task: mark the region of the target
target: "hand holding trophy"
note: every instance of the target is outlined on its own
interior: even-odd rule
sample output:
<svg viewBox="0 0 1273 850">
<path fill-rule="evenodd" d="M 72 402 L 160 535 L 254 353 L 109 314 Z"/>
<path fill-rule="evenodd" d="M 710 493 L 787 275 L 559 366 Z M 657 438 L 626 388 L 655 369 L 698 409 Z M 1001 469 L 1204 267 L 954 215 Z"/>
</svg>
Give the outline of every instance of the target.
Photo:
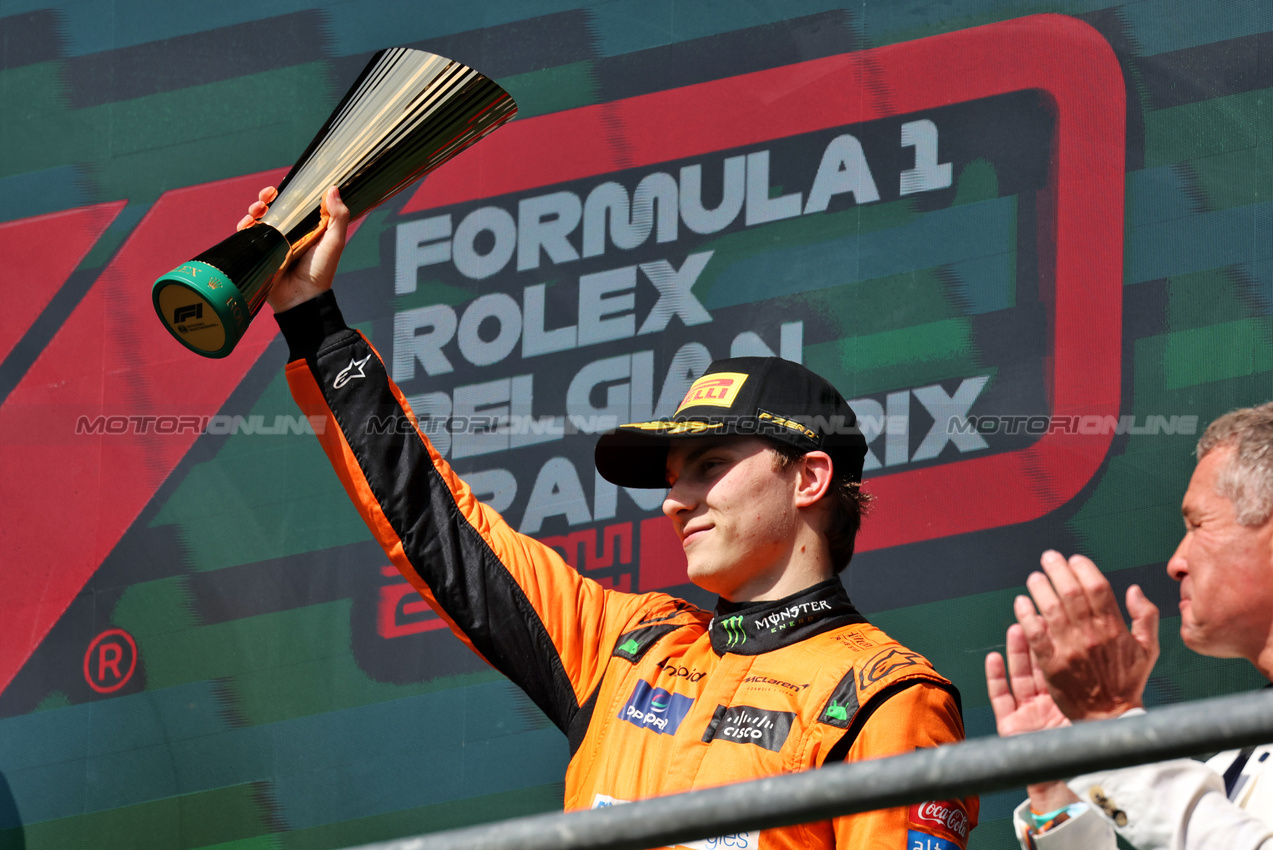
<svg viewBox="0 0 1273 850">
<path fill-rule="evenodd" d="M 332 198 L 348 206 L 350 221 L 361 216 L 444 163 L 516 115 L 516 103 L 499 85 L 469 67 L 433 54 L 401 47 L 378 51 L 280 185 L 267 210 L 257 221 L 158 279 L 151 290 L 155 309 L 173 336 L 189 349 L 210 358 L 229 355 L 269 295 L 274 284 L 297 257 L 323 235 L 330 217 L 327 201 L 329 187 L 336 186 L 340 193 Z M 279 309 L 288 296 L 281 291 L 273 301 Z"/>
<path fill-rule="evenodd" d="M 277 273 L 270 286 L 266 300 L 276 314 L 316 296 L 331 286 L 346 239 L 346 232 L 350 217 L 337 188 L 333 185 L 324 196 L 322 204 L 328 215 L 324 232 L 310 250 L 297 256 L 295 260 Z M 242 230 L 255 225 L 266 212 L 278 193 L 273 186 L 261 190 L 258 201 L 249 206 L 248 213 L 238 223 L 236 230 Z"/>
</svg>

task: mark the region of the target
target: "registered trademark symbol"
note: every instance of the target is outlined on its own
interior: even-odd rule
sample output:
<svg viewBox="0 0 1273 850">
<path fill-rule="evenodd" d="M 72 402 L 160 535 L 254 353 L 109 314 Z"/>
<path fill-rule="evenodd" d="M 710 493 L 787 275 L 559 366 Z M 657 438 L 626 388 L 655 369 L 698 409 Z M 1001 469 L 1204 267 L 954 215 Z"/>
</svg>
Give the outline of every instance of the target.
<svg viewBox="0 0 1273 850">
<path fill-rule="evenodd" d="M 84 677 L 91 688 L 98 693 L 111 693 L 120 689 L 130 680 L 136 670 L 138 655 L 135 642 L 131 635 L 123 629 L 116 628 L 102 632 L 90 644 L 85 654 L 83 664 Z"/>
</svg>

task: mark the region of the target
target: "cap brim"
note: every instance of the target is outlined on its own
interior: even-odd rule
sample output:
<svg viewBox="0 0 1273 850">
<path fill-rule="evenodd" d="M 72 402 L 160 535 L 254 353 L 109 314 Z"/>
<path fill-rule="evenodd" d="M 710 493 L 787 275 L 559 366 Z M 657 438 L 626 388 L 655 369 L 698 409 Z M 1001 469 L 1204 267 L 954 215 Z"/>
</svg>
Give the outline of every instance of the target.
<svg viewBox="0 0 1273 850">
<path fill-rule="evenodd" d="M 816 450 L 793 436 L 794 432 L 780 430 L 766 434 L 757 434 L 754 429 L 740 429 L 733 423 L 692 420 L 660 421 L 626 424 L 599 437 L 594 450 L 594 462 L 598 472 L 605 480 L 623 487 L 653 489 L 667 487 L 666 472 L 668 446 L 672 440 L 697 439 L 713 436 L 756 436 L 793 446 L 803 452 Z M 866 445 L 859 431 L 852 439 L 832 442 L 823 448 L 831 457 L 837 471 L 852 481 L 861 481 Z"/>
<path fill-rule="evenodd" d="M 624 425 L 599 437 L 594 452 L 594 462 L 599 474 L 609 482 L 629 488 L 659 489 L 667 487 L 666 468 L 668 447 L 671 440 L 700 438 L 732 433 L 729 428 L 719 424 L 698 422 L 669 422 L 665 420 Z"/>
<path fill-rule="evenodd" d="M 597 471 L 606 480 L 622 487 L 651 489 L 666 487 L 666 462 L 668 447 L 668 440 L 644 434 L 633 434 L 617 431 L 603 435 L 598 439 L 594 452 L 594 460 Z"/>
</svg>

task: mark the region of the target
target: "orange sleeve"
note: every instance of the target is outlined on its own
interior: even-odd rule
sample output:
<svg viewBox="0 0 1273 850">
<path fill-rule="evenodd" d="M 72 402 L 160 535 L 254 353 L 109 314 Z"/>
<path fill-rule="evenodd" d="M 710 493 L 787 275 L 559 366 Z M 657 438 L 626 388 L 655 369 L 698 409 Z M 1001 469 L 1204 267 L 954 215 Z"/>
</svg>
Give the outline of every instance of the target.
<svg viewBox="0 0 1273 850">
<path fill-rule="evenodd" d="M 972 796 L 953 801 L 940 801 L 855 814 L 835 819 L 836 846 L 842 850 L 912 850 L 916 845 L 923 850 L 966 850 L 968 834 L 978 821 L 979 797 Z M 846 762 L 885 757 L 964 740 L 964 731 L 959 709 L 951 692 L 935 684 L 922 682 L 894 694 L 879 705 L 864 725 L 849 751 Z"/>
<path fill-rule="evenodd" d="M 494 510 L 479 502 L 422 433 L 413 411 L 366 338 L 346 326 L 329 293 L 277 316 L 293 351 L 286 375 L 294 398 L 308 417 L 349 497 L 395 566 L 466 643 L 520 687 L 565 732 L 600 679 L 619 632 L 641 611 L 658 604 L 658 599 L 611 592 L 580 576 L 553 549 L 513 530 Z"/>
</svg>

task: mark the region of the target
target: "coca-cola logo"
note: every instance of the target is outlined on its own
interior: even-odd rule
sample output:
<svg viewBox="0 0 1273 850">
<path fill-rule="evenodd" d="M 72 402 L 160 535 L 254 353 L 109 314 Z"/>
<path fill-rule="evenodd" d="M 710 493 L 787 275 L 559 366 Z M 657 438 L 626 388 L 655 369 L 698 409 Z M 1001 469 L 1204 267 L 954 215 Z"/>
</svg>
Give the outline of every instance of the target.
<svg viewBox="0 0 1273 850">
<path fill-rule="evenodd" d="M 912 818 L 919 824 L 929 824 L 937 826 L 966 840 L 969 829 L 968 817 L 962 806 L 958 803 L 945 801 L 937 802 L 930 801 L 912 807 Z"/>
</svg>

